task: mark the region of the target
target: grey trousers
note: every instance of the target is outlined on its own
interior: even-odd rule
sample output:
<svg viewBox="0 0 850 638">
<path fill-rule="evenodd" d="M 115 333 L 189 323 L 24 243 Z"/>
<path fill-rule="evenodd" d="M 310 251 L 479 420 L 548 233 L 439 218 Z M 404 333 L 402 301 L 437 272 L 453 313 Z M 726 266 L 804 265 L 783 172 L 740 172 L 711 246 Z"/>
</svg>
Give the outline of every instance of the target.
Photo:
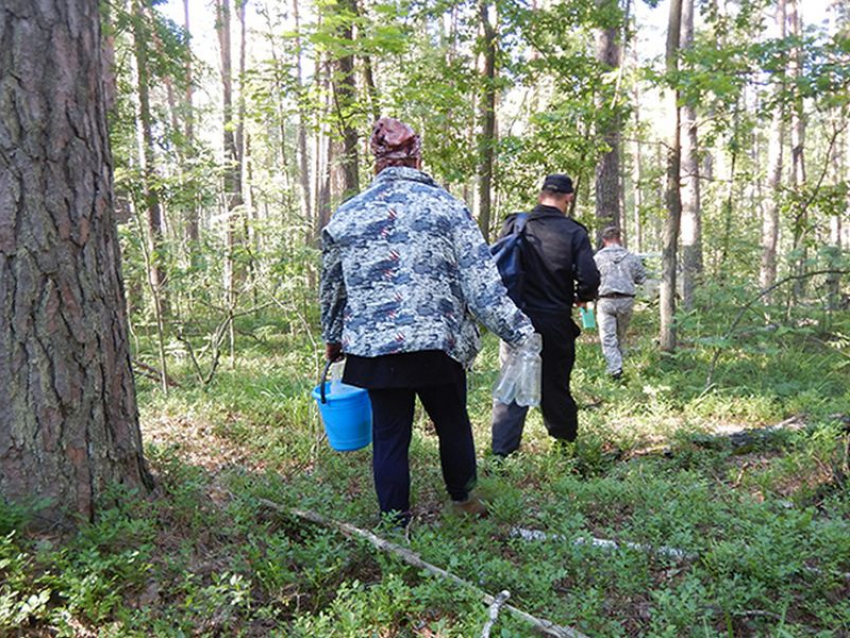
<svg viewBox="0 0 850 638">
<path fill-rule="evenodd" d="M 598 324 L 600 340 L 603 354 L 606 360 L 606 366 L 608 374 L 614 374 L 623 370 L 623 352 L 627 331 L 632 315 L 634 302 L 634 298 L 624 297 L 622 298 L 600 298 L 597 303 Z"/>
</svg>

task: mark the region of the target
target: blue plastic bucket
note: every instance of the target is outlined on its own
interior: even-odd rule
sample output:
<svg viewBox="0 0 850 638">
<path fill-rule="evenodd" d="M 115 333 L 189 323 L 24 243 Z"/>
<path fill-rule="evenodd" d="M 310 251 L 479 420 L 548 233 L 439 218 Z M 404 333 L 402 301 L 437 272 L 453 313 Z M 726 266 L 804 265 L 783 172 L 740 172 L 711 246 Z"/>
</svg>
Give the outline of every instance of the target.
<svg viewBox="0 0 850 638">
<path fill-rule="evenodd" d="M 331 388 L 331 383 L 325 380 L 327 369 L 320 383 L 312 392 L 312 396 L 317 402 L 327 435 L 329 443 L 335 451 L 353 451 L 369 446 L 372 438 L 372 410 L 367 390 L 349 385 L 340 383 Z"/>
</svg>

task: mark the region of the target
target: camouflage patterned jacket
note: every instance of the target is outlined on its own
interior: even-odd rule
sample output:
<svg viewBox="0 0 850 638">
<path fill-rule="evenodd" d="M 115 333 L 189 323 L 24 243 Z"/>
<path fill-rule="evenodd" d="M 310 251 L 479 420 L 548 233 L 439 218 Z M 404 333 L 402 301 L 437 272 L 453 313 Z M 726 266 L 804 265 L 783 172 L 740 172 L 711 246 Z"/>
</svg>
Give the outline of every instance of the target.
<svg viewBox="0 0 850 638">
<path fill-rule="evenodd" d="M 635 286 L 643 283 L 646 278 L 644 266 L 638 257 L 621 246 L 613 245 L 599 250 L 594 257 L 601 276 L 601 283 L 598 293 L 599 297 L 615 294 L 635 295 Z"/>
<path fill-rule="evenodd" d="M 367 357 L 427 350 L 441 350 L 465 366 L 470 366 L 481 345 L 475 317 L 502 339 L 513 344 L 534 333 L 529 319 L 509 300 L 482 234 L 466 207 L 424 173 L 411 168 L 393 167 L 382 170 L 367 190 L 342 205 L 322 232 L 323 262 L 320 295 L 323 338 L 327 343 L 341 343 L 344 352 Z"/>
</svg>

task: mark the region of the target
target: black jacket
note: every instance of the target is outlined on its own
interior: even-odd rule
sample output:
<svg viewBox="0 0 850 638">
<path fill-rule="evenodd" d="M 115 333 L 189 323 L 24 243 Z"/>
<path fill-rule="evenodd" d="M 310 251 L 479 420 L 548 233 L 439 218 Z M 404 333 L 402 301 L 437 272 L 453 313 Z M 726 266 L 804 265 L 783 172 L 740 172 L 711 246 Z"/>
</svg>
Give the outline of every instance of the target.
<svg viewBox="0 0 850 638">
<path fill-rule="evenodd" d="M 526 223 L 522 259 L 524 278 L 522 298 L 522 308 L 532 311 L 570 312 L 575 301 L 590 301 L 595 298 L 600 284 L 600 275 L 593 257 L 593 253 L 586 228 L 581 224 L 566 216 L 557 208 L 538 204 L 529 215 Z M 512 233 L 517 214 L 506 217 L 501 236 Z"/>
</svg>

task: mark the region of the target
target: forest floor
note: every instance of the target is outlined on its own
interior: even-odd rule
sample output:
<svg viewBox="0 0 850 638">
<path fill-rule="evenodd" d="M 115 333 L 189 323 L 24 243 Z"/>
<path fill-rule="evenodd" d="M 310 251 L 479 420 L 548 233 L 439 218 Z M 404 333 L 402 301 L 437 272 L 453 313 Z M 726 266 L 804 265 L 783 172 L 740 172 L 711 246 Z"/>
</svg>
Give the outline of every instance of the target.
<svg viewBox="0 0 850 638">
<path fill-rule="evenodd" d="M 754 331 L 737 340 L 717 340 L 723 321 L 698 326 L 676 356 L 658 354 L 648 309 L 637 313 L 624 383 L 607 379 L 594 332 L 580 337 L 573 387 L 580 406 L 581 433 L 574 457 L 557 453 L 536 411 L 532 411 L 520 453 L 497 466 L 488 455 L 490 391 L 496 372 L 496 341 L 490 336 L 469 378 L 469 402 L 479 456 L 479 493 L 489 502 L 490 518 L 472 521 L 447 515 L 434 428 L 418 407 L 411 459 L 414 520 L 407 536 L 379 524 L 370 472 L 370 449 L 342 454 L 329 449 L 310 393 L 321 360 L 310 339 L 275 319 L 258 319 L 240 327 L 248 338 L 234 365 L 223 365 L 209 387 L 194 384 L 189 364 L 170 371 L 180 385 L 166 397 L 154 382 L 140 381 L 143 436 L 158 488 L 146 498 L 115 488 L 113 506 L 71 536 L 24 533 L 25 511 L 0 509 L 0 635 L 148 636 L 225 635 L 479 637 L 488 615 L 479 592 L 511 591 L 511 604 L 535 616 L 592 636 L 850 636 L 850 449 L 850 316 L 833 316 L 828 328 L 792 321 L 778 330 Z M 430 575 L 360 541 L 285 513 L 291 508 L 307 509 L 379 534 L 471 583 L 468 588 Z M 535 635 L 529 624 L 502 611 L 491 634 L 502 637 Z M 722 347 L 711 385 L 705 385 L 715 348 Z M 592 538 L 618 542 L 617 547 L 592 542 Z"/>
</svg>

